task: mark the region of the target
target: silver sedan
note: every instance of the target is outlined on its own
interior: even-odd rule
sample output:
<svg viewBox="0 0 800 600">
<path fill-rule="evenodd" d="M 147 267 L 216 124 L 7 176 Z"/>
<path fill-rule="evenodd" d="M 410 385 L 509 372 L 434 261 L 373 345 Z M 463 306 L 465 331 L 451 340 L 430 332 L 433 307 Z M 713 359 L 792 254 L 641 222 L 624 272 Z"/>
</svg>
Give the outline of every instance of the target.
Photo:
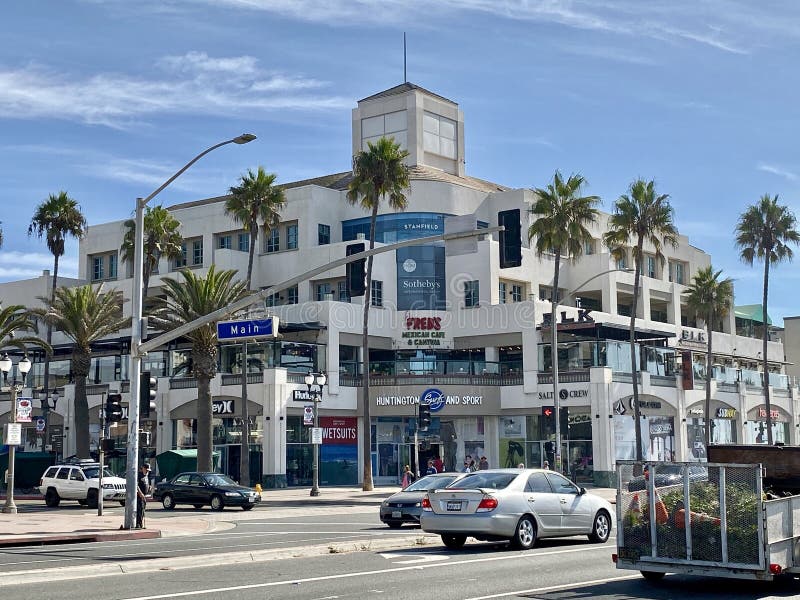
<svg viewBox="0 0 800 600">
<path fill-rule="evenodd" d="M 468 475 L 445 488 L 428 492 L 422 501 L 421 527 L 426 532 L 440 534 L 445 545 L 453 549 L 462 547 L 468 536 L 481 540 L 509 540 L 517 548 L 530 549 L 538 538 L 587 535 L 592 542 L 605 543 L 611 534 L 612 508 L 607 501 L 586 491 L 556 472 L 539 469 L 498 469 L 479 471 Z"/>
</svg>

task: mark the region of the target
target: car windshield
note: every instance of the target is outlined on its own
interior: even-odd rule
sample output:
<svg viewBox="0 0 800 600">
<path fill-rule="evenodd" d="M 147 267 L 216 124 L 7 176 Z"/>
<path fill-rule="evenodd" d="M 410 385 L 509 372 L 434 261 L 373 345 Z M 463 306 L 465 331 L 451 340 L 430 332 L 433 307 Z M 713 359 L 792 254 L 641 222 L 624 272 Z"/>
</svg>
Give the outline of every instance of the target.
<svg viewBox="0 0 800 600">
<path fill-rule="evenodd" d="M 407 492 L 412 491 L 428 491 L 443 488 L 452 482 L 458 476 L 455 474 L 451 476 L 427 476 L 420 479 L 403 490 Z"/>
<path fill-rule="evenodd" d="M 210 474 L 205 476 L 206 481 L 213 486 L 234 486 L 238 485 L 236 482 L 227 476 L 220 474 Z"/>
<path fill-rule="evenodd" d="M 467 489 L 483 488 L 498 489 L 505 489 L 518 475 L 518 473 L 483 473 L 480 472 L 467 475 L 463 478 L 458 480 L 447 486 L 448 488 Z"/>
<path fill-rule="evenodd" d="M 86 478 L 90 479 L 99 478 L 99 467 L 87 467 L 83 469 Z M 104 468 L 103 473 L 103 477 L 113 477 L 115 476 L 108 468 Z"/>
</svg>

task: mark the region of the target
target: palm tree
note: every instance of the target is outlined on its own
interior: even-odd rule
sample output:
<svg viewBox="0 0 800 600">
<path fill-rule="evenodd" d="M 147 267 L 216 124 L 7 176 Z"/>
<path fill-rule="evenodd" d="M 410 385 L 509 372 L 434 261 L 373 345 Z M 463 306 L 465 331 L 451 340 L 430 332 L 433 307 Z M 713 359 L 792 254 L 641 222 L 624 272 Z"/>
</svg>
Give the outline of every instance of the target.
<svg viewBox="0 0 800 600">
<path fill-rule="evenodd" d="M 115 334 L 130 325 L 130 317 L 123 317 L 123 296 L 120 290 L 103 291 L 103 285 L 95 286 L 90 284 L 78 287 L 58 287 L 53 298 L 38 298 L 45 304 L 45 308 L 32 310 L 51 327 L 55 327 L 74 342 L 71 360 L 71 369 L 75 379 L 75 397 L 74 401 L 76 438 L 76 452 L 79 457 L 89 457 L 89 415 L 86 391 L 86 381 L 90 371 L 92 350 L 93 343 L 107 336 Z M 138 402 L 133 398 L 132 404 Z"/>
<path fill-rule="evenodd" d="M 699 270 L 694 276 L 690 285 L 685 293 L 688 307 L 692 309 L 705 320 L 708 342 L 706 360 L 706 376 L 705 420 L 705 434 L 704 438 L 706 449 L 711 443 L 711 395 L 713 326 L 719 318 L 724 318 L 730 310 L 733 300 L 733 281 L 729 278 L 720 280 L 721 270 L 714 271 L 710 265 Z"/>
<path fill-rule="evenodd" d="M 637 372 L 635 333 L 635 324 L 639 294 L 645 241 L 653 248 L 656 258 L 663 265 L 664 259 L 662 248 L 665 244 L 676 248 L 678 232 L 673 220 L 674 212 L 668 200 L 668 194 L 656 194 L 654 181 L 646 181 L 638 178 L 630 186 L 628 195 L 622 195 L 615 203 L 614 211 L 609 220 L 609 229 L 604 236 L 604 240 L 615 259 L 620 260 L 624 256 L 626 245 L 634 240 L 633 254 L 635 270 L 629 334 L 634 408 L 636 448 L 636 460 L 642 462 L 642 441 Z"/>
<path fill-rule="evenodd" d="M 580 174 L 573 174 L 565 181 L 560 172 L 556 171 L 552 182 L 544 189 L 538 188 L 534 191 L 538 198 L 530 211 L 536 216 L 536 221 L 529 227 L 528 234 L 529 241 L 536 237 L 536 252 L 539 257 L 552 254 L 554 258 L 554 272 L 551 302 L 551 357 L 553 381 L 553 397 L 555 405 L 558 406 L 558 364 L 556 316 L 557 312 L 561 257 L 574 261 L 583 254 L 586 242 L 591 241 L 592 237 L 586 226 L 596 221 L 599 212 L 595 207 L 601 200 L 596 196 L 581 196 L 580 192 L 586 181 Z M 556 428 L 555 469 L 561 472 L 561 456 L 560 415 L 557 409 L 555 418 Z"/>
<path fill-rule="evenodd" d="M 232 281 L 236 270 L 217 271 L 212 263 L 205 277 L 197 275 L 190 269 L 180 270 L 181 280 L 166 277 L 162 279 L 166 297 L 161 305 L 149 319 L 158 330 L 167 331 L 223 308 L 248 294 L 244 281 Z M 217 371 L 218 342 L 215 322 L 211 322 L 185 334 L 191 342 L 191 356 L 193 364 L 193 374 L 197 381 L 198 396 L 197 417 L 197 468 L 201 471 L 212 471 L 212 460 L 213 439 L 212 430 L 212 411 L 210 383 Z"/>
<path fill-rule="evenodd" d="M 147 207 L 143 220 L 144 237 L 143 254 L 143 298 L 147 297 L 150 277 L 157 268 L 161 256 L 173 260 L 181 257 L 183 240 L 180 231 L 180 222 L 166 209 L 160 205 L 153 207 Z M 125 231 L 121 248 L 121 257 L 123 262 L 130 262 L 134 261 L 135 241 L 135 219 L 129 219 L 124 222 Z"/>
<path fill-rule="evenodd" d="M 249 231 L 249 251 L 247 275 L 247 289 L 251 289 L 253 260 L 258 238 L 260 223 L 264 224 L 265 234 L 276 227 L 280 220 L 279 210 L 285 207 L 286 199 L 282 189 L 274 185 L 277 175 L 265 172 L 260 165 L 255 173 L 249 169 L 246 175 L 241 176 L 238 185 L 230 188 L 230 196 L 225 203 L 225 213 L 243 226 L 244 230 Z"/>
<path fill-rule="evenodd" d="M 12 347 L 25 351 L 28 346 L 37 346 L 50 353 L 51 349 L 48 344 L 35 335 L 28 335 L 28 332 L 36 332 L 36 322 L 31 313 L 23 305 L 10 305 L 4 308 L 0 305 L 0 350 L 5 350 Z"/>
<path fill-rule="evenodd" d="M 54 257 L 54 264 L 50 300 L 54 301 L 57 286 L 60 257 L 64 255 L 65 249 L 65 242 L 68 237 L 81 238 L 86 234 L 88 224 L 76 200 L 72 199 L 65 191 L 61 191 L 57 194 L 50 194 L 47 200 L 40 204 L 36 209 L 28 229 L 28 236 L 35 235 L 40 238 L 45 237 L 47 246 Z M 44 374 L 44 393 L 41 401 L 44 420 L 47 428 L 49 409 L 49 356 L 45 359 Z M 52 328 L 48 325 L 46 333 L 46 341 L 49 346 L 52 341 Z M 47 439 L 46 429 L 43 436 Z"/>
<path fill-rule="evenodd" d="M 248 265 L 246 278 L 247 290 L 251 290 L 254 254 L 257 244 L 260 223 L 264 222 L 265 234 L 277 226 L 280 220 L 279 210 L 285 206 L 285 196 L 282 189 L 274 186 L 276 174 L 267 174 L 260 165 L 255 173 L 249 169 L 246 175 L 240 177 L 239 185 L 230 188 L 230 195 L 225 204 L 225 212 L 244 227 L 249 234 L 249 248 Z M 247 389 L 247 340 L 242 342 L 241 390 L 242 402 L 241 414 L 242 418 L 242 431 L 240 461 L 240 484 L 249 485 L 249 472 L 250 468 L 249 453 L 249 419 Z"/>
<path fill-rule="evenodd" d="M 398 211 L 404 210 L 407 205 L 406 190 L 410 188 L 409 170 L 404 160 L 410 154 L 392 139 L 382 137 L 374 144 L 368 141 L 368 150 L 357 153 L 353 159 L 353 178 L 348 186 L 347 199 L 350 204 L 359 204 L 363 209 L 371 212 L 369 250 L 374 249 L 377 216 L 382 199 L 386 198 L 390 207 Z M 362 345 L 363 375 L 363 428 L 364 432 L 363 457 L 364 476 L 362 490 L 367 491 L 373 490 L 371 458 L 371 428 L 369 398 L 369 355 L 368 324 L 371 296 L 373 257 L 369 256 L 367 260 L 366 283 L 363 312 Z"/>
<path fill-rule="evenodd" d="M 768 444 L 773 445 L 773 438 L 770 397 L 769 392 L 768 345 L 769 336 L 767 311 L 770 265 L 776 265 L 784 261 L 792 261 L 793 251 L 789 244 L 800 244 L 800 235 L 796 228 L 797 223 L 794 213 L 786 206 L 778 205 L 778 194 L 773 197 L 765 193 L 758 203 L 750 206 L 741 214 L 735 230 L 736 246 L 740 251 L 740 259 L 751 266 L 756 259 L 764 261 L 763 294 L 762 307 L 763 311 L 762 324 L 763 389 L 767 423 Z"/>
</svg>

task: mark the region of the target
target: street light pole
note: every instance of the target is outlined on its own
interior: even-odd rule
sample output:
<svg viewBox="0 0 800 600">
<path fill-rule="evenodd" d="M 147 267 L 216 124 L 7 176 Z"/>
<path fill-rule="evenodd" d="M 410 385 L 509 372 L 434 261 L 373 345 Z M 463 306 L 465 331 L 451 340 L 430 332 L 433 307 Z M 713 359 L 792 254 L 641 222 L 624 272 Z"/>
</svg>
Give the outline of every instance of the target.
<svg viewBox="0 0 800 600">
<path fill-rule="evenodd" d="M 7 487 L 6 500 L 1 513 L 12 514 L 17 514 L 17 507 L 14 500 L 15 470 L 15 462 L 16 444 L 9 444 Z M 31 367 L 31 362 L 26 355 L 18 364 L 18 369 L 22 376 L 22 383 L 18 384 L 15 378 L 13 379 L 10 387 L 10 394 L 11 408 L 10 412 L 9 425 L 16 423 L 17 417 L 17 397 L 18 393 L 24 385 L 27 374 Z M 0 361 L 0 370 L 3 374 L 4 382 L 7 381 L 7 376 L 12 366 L 12 362 L 6 353 Z"/>
<path fill-rule="evenodd" d="M 557 338 L 557 323 L 551 322 L 551 355 L 553 386 L 553 407 L 555 423 L 555 432 L 554 467 L 556 471 L 563 473 L 564 471 L 562 460 L 562 441 L 560 415 L 559 376 Z M 624 268 L 625 269 L 614 268 L 597 273 L 566 293 L 566 299 L 569 300 L 573 295 L 587 284 L 598 277 L 617 271 L 626 272 L 630 272 L 632 269 Z M 552 295 L 551 302 L 558 303 L 558 290 L 554 289 Z"/>
<path fill-rule="evenodd" d="M 318 429 L 318 422 L 319 404 L 322 400 L 323 388 L 326 382 L 326 375 L 323 373 L 308 373 L 304 378 L 304 382 L 306 383 L 309 393 L 313 395 L 314 399 L 314 421 L 313 425 L 314 429 Z M 312 485 L 310 496 L 315 497 L 320 496 L 319 483 L 319 444 L 313 443 L 312 439 L 313 447 Z M 319 389 L 312 391 L 314 384 Z"/>
<path fill-rule="evenodd" d="M 142 307 L 143 303 L 142 290 L 143 281 L 144 227 L 144 209 L 147 203 L 202 157 L 216 149 L 228 144 L 245 144 L 257 138 L 252 134 L 243 134 L 232 139 L 211 146 L 193 158 L 157 189 L 145 198 L 137 198 L 135 214 L 135 238 L 133 276 L 131 336 L 129 373 L 130 381 L 130 391 L 126 477 L 126 500 L 123 529 L 133 529 L 136 518 L 136 499 L 139 441 L 139 416 L 138 411 L 141 364 L 144 354 L 139 350 L 143 340 L 142 321 Z"/>
</svg>

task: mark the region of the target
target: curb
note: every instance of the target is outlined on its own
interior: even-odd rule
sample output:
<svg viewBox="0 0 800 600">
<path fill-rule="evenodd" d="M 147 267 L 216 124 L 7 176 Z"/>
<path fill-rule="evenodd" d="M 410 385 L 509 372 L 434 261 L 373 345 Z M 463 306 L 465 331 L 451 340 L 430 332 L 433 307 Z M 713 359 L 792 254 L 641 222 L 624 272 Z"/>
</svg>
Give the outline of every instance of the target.
<svg viewBox="0 0 800 600">
<path fill-rule="evenodd" d="M 76 543 L 152 539 L 162 537 L 161 530 L 154 530 L 119 531 L 81 532 L 45 535 L 23 536 L 8 538 L 0 538 L 0 547 L 31 546 L 37 546 Z"/>
<path fill-rule="evenodd" d="M 18 571 L 13 571 L 0 574 L 0 586 L 41 583 L 45 576 L 50 580 L 69 580 L 107 577 L 122 574 L 131 574 L 158 571 L 187 569 L 210 566 L 219 567 L 221 560 L 220 554 L 201 555 L 131 561 L 122 563 L 113 561 L 105 564 L 102 570 L 95 565 L 87 565 Z M 318 556 L 356 552 L 370 552 L 400 548 L 432 545 L 439 541 L 439 536 L 421 532 L 413 536 L 397 536 L 390 539 L 373 539 L 351 540 L 347 542 L 322 544 L 291 548 L 236 552 L 223 554 L 225 565 L 240 563 L 252 563 L 303 557 Z"/>
</svg>

